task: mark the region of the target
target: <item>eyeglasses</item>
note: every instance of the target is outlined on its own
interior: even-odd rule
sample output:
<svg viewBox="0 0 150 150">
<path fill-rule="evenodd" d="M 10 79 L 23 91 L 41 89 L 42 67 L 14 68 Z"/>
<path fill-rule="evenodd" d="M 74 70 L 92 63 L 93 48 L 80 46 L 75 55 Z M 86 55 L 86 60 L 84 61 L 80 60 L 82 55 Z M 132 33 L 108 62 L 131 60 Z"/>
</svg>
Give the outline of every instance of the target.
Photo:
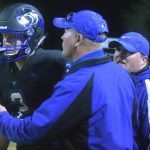
<svg viewBox="0 0 150 150">
<path fill-rule="evenodd" d="M 75 14 L 74 12 L 70 12 L 72 13 L 68 13 L 66 17 L 66 21 L 68 22 L 72 22 L 73 23 L 72 19 Z"/>
</svg>

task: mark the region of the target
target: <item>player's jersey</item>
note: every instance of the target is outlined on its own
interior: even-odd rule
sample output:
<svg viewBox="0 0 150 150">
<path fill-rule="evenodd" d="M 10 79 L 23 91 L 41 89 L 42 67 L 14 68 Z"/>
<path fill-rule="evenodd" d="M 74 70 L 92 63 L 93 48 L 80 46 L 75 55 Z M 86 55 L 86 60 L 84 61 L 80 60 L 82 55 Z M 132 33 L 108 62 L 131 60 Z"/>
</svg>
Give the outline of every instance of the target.
<svg viewBox="0 0 150 150">
<path fill-rule="evenodd" d="M 61 56 L 61 51 L 57 50 L 48 50 L 38 49 L 34 55 L 30 57 L 27 63 L 22 69 L 20 72 L 14 63 L 4 63 L 0 64 L 0 103 L 6 107 L 9 112 L 10 113 L 14 116 L 17 117 L 22 118 L 32 113 L 34 110 L 36 108 L 46 99 L 52 94 L 54 84 L 60 80 L 62 79 L 63 75 L 65 72 L 65 59 Z"/>
</svg>

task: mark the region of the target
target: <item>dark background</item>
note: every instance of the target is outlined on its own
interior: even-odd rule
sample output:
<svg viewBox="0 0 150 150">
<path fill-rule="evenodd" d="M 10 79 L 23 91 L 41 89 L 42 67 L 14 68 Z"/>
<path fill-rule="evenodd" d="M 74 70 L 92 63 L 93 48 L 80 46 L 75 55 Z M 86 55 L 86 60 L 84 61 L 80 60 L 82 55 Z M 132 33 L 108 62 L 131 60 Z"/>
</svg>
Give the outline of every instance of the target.
<svg viewBox="0 0 150 150">
<path fill-rule="evenodd" d="M 60 38 L 63 32 L 62 30 L 54 27 L 52 23 L 53 18 L 56 17 L 62 17 L 66 16 L 66 14 L 70 12 L 74 12 L 78 11 L 82 9 L 90 9 L 95 11 L 99 13 L 107 20 L 109 28 L 109 36 L 112 37 L 117 37 L 124 33 L 125 32 L 132 31 L 136 31 L 141 33 L 149 39 L 150 39 L 150 0 L 53 0 L 20 0 L 0 0 L 0 9 L 11 3 L 19 2 L 23 2 L 31 4 L 38 8 L 39 10 L 42 14 L 45 20 L 45 32 L 47 32 L 49 36 L 48 37 L 45 42 L 43 46 L 48 49 L 61 49 L 61 40 Z"/>
</svg>

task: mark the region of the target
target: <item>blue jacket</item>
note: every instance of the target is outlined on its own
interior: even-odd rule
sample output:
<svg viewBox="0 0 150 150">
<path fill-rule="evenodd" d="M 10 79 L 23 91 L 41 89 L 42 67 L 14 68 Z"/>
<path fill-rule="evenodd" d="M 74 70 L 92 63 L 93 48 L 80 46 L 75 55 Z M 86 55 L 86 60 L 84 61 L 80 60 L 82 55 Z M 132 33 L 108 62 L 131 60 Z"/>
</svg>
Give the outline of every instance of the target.
<svg viewBox="0 0 150 150">
<path fill-rule="evenodd" d="M 136 133 L 137 133 L 136 137 L 136 141 L 137 145 L 136 144 L 134 145 L 136 150 L 146 150 L 150 142 L 149 138 L 150 132 L 150 67 L 146 67 L 141 71 L 139 73 L 133 74 L 134 79 L 135 77 L 136 83 L 137 92 L 138 108 L 138 115 L 137 117 L 138 119 Z"/>
<path fill-rule="evenodd" d="M 126 71 L 111 61 L 108 56 L 106 56 L 102 50 L 99 50 L 88 54 L 78 59 L 73 65 L 62 81 L 56 84 L 54 94 L 41 105 L 33 114 L 33 115 L 22 120 L 13 118 L 6 112 L 0 113 L 0 132 L 10 140 L 20 143 L 27 143 L 32 144 L 39 140 L 43 140 L 48 137 L 51 144 L 49 149 L 56 150 L 89 150 L 87 149 L 96 150 L 132 150 L 133 148 L 132 116 L 133 108 L 133 102 L 135 94 L 135 89 L 132 80 Z"/>
</svg>

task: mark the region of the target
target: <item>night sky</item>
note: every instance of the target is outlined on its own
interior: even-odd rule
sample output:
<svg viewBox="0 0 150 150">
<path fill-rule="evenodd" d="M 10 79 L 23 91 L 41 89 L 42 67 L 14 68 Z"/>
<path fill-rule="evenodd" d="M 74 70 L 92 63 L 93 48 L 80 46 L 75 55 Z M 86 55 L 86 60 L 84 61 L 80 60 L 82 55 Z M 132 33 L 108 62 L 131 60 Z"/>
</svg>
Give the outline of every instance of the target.
<svg viewBox="0 0 150 150">
<path fill-rule="evenodd" d="M 25 2 L 33 5 L 40 10 L 45 20 L 45 30 L 48 34 L 49 35 L 44 44 L 44 48 L 59 49 L 61 49 L 61 41 L 60 36 L 62 35 L 63 31 L 63 30 L 54 27 L 52 23 L 53 18 L 56 17 L 62 17 L 66 16 L 67 13 L 71 12 L 75 12 L 84 9 L 88 9 L 93 10 L 101 14 L 107 21 L 109 28 L 109 36 L 113 37 L 117 37 L 121 35 L 122 33 L 126 32 L 126 29 L 122 22 L 123 22 L 123 20 L 122 15 L 124 11 L 126 11 L 134 0 L 53 0 L 55 1 L 49 0 L 22 0 L 13 0 L 13 4 L 15 2 Z M 2 6 L 4 6 L 9 3 L 12 3 L 12 0 L 4 0 L 2 1 L 1 2 Z M 136 0 L 136 2 L 138 1 L 140 0 Z"/>
<path fill-rule="evenodd" d="M 70 12 L 75 12 L 83 9 L 87 9 L 94 10 L 97 12 L 101 13 L 102 16 L 107 20 L 109 27 L 109 36 L 119 36 L 125 31 L 119 22 L 120 18 L 118 17 L 120 16 L 119 14 L 121 10 L 120 8 L 124 9 L 128 4 L 123 1 L 118 3 L 117 5 L 123 5 L 119 7 L 117 6 L 114 0 L 55 0 L 55 4 L 47 4 L 51 2 L 46 1 L 45 3 L 36 3 L 36 6 L 40 9 L 42 13 L 45 17 L 45 22 L 46 30 L 49 34 L 49 36 L 45 43 L 45 45 L 49 45 L 49 47 L 54 48 L 61 48 L 61 41 L 60 36 L 62 35 L 63 31 L 64 30 L 59 29 L 54 27 L 52 23 L 53 18 L 57 16 L 59 17 L 63 17 Z M 46 43 L 50 43 L 51 40 L 51 44 L 50 45 Z"/>
</svg>

